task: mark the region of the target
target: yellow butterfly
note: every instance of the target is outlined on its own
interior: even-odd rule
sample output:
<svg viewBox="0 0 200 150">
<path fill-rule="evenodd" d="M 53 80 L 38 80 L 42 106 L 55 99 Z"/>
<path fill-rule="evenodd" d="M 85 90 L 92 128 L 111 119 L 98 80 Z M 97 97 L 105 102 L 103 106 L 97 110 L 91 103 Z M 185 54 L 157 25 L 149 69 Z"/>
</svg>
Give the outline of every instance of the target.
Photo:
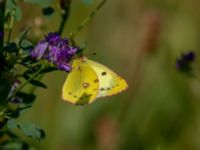
<svg viewBox="0 0 200 150">
<path fill-rule="evenodd" d="M 72 71 L 69 73 L 67 78 L 63 86 L 62 93 L 62 97 L 64 100 L 77 105 L 82 105 L 90 103 L 101 97 L 110 96 L 118 93 L 127 89 L 128 86 L 125 80 L 111 70 L 105 66 L 97 62 L 90 60 L 85 57 L 79 57 L 81 58 L 74 59 L 72 65 Z"/>
</svg>

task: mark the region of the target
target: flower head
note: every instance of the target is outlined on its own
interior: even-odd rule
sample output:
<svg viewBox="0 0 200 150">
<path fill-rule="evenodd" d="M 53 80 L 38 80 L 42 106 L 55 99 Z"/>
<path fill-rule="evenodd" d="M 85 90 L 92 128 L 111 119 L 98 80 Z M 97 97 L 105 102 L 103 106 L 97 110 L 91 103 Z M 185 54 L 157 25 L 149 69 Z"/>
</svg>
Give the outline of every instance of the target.
<svg viewBox="0 0 200 150">
<path fill-rule="evenodd" d="M 190 74 L 192 70 L 191 65 L 191 63 L 195 60 L 195 56 L 194 52 L 190 51 L 191 52 L 183 53 L 179 59 L 177 59 L 176 64 L 177 71 L 178 70 L 182 72 L 188 73 Z"/>
<path fill-rule="evenodd" d="M 49 34 L 45 36 L 45 38 L 38 43 L 32 51 L 31 49 L 31 57 L 37 59 L 37 60 L 42 59 L 44 59 L 55 65 L 58 69 L 63 70 L 69 72 L 71 69 L 69 62 L 73 56 L 74 56 L 77 51 L 77 48 L 73 47 L 70 46 L 69 43 L 68 39 L 64 39 L 57 33 L 49 33 Z"/>
</svg>

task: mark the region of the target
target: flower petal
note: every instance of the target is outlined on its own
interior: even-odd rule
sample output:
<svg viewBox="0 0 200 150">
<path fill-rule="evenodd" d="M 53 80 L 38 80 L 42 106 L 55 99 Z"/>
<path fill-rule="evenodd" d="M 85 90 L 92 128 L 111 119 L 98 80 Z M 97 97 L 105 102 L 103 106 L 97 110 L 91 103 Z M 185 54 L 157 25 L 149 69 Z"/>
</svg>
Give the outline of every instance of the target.
<svg viewBox="0 0 200 150">
<path fill-rule="evenodd" d="M 58 68 L 67 72 L 71 71 L 72 68 L 71 65 L 62 63 L 60 64 L 59 64 Z"/>
<path fill-rule="evenodd" d="M 47 50 L 48 44 L 47 42 L 41 41 L 40 43 L 36 45 L 36 46 L 33 50 L 32 52 L 31 50 L 31 55 L 33 58 L 40 59 L 42 58 L 46 50 Z"/>
</svg>

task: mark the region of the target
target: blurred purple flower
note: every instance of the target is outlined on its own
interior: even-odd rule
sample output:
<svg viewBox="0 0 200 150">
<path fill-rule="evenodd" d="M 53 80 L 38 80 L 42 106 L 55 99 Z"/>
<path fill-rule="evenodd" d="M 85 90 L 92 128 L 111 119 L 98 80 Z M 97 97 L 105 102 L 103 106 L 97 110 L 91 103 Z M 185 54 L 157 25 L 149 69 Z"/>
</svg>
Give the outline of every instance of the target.
<svg viewBox="0 0 200 150">
<path fill-rule="evenodd" d="M 183 53 L 179 59 L 177 59 L 176 64 L 176 66 L 177 70 L 188 73 L 191 73 L 192 68 L 191 67 L 191 63 L 195 60 L 195 56 L 194 52 L 190 51 L 191 52 Z"/>
<path fill-rule="evenodd" d="M 40 41 L 35 47 L 33 51 L 31 51 L 31 56 L 34 58 L 41 59 L 43 56 L 48 46 L 48 43 L 44 41 Z"/>
<path fill-rule="evenodd" d="M 37 44 L 33 50 L 31 50 L 31 57 L 37 59 L 37 60 L 41 59 L 45 59 L 51 63 L 57 66 L 58 69 L 68 72 L 71 70 L 71 66 L 69 63 L 69 62 L 75 54 L 77 52 L 77 48 L 73 47 L 70 46 L 69 43 L 68 39 L 64 39 L 57 33 L 48 33 L 48 35 L 42 40 Z"/>
<path fill-rule="evenodd" d="M 0 39 L 4 38 L 3 37 L 3 33 L 4 32 L 0 31 Z"/>
<path fill-rule="evenodd" d="M 12 85 L 12 86 L 8 95 L 8 97 L 11 97 L 17 88 L 21 83 L 19 80 L 15 80 L 13 84 Z"/>
<path fill-rule="evenodd" d="M 13 97 L 10 101 L 10 103 L 17 104 L 21 104 L 23 102 L 22 98 L 18 97 Z"/>
</svg>

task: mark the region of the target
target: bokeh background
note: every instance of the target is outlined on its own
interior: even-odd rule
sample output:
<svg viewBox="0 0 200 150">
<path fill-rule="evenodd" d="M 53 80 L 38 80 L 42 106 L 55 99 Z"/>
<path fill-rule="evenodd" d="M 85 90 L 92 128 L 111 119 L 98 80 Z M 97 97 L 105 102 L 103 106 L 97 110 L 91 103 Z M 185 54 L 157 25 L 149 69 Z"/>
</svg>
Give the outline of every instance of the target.
<svg viewBox="0 0 200 150">
<path fill-rule="evenodd" d="M 200 103 L 199 95 L 200 83 L 197 79 L 189 78 L 178 72 L 175 67 L 176 58 L 183 52 L 190 50 L 195 51 L 197 56 L 195 63 L 195 71 L 198 77 L 199 66 L 200 32 L 200 2 L 195 0 L 108 0 L 104 6 L 82 31 L 77 35 L 76 40 L 80 44 L 87 44 L 87 57 L 97 61 L 107 66 L 125 78 L 129 85 L 128 90 L 124 92 L 114 96 L 99 99 L 90 105 L 82 106 L 76 106 L 69 104 L 61 99 L 61 94 L 62 86 L 67 76 L 66 72 L 54 72 L 47 75 L 42 79 L 49 89 L 37 89 L 38 98 L 35 102 L 33 108 L 23 115 L 19 121 L 34 122 L 43 128 L 47 134 L 46 139 L 40 142 L 25 139 L 40 150 L 151 150 L 200 150 Z M 60 16 L 56 13 L 50 17 L 42 17 L 41 8 L 36 5 L 26 4 L 22 3 L 23 19 L 16 23 L 15 30 L 16 34 L 28 25 L 34 25 L 31 33 L 31 37 L 35 42 L 40 40 L 46 33 L 57 30 L 60 20 Z M 71 32 L 73 32 L 86 16 L 95 8 L 99 1 L 97 0 L 90 4 L 86 5 L 79 0 L 73 0 L 69 19 L 62 36 L 68 37 Z M 98 54 L 94 56 L 90 54 L 94 52 Z"/>
</svg>

